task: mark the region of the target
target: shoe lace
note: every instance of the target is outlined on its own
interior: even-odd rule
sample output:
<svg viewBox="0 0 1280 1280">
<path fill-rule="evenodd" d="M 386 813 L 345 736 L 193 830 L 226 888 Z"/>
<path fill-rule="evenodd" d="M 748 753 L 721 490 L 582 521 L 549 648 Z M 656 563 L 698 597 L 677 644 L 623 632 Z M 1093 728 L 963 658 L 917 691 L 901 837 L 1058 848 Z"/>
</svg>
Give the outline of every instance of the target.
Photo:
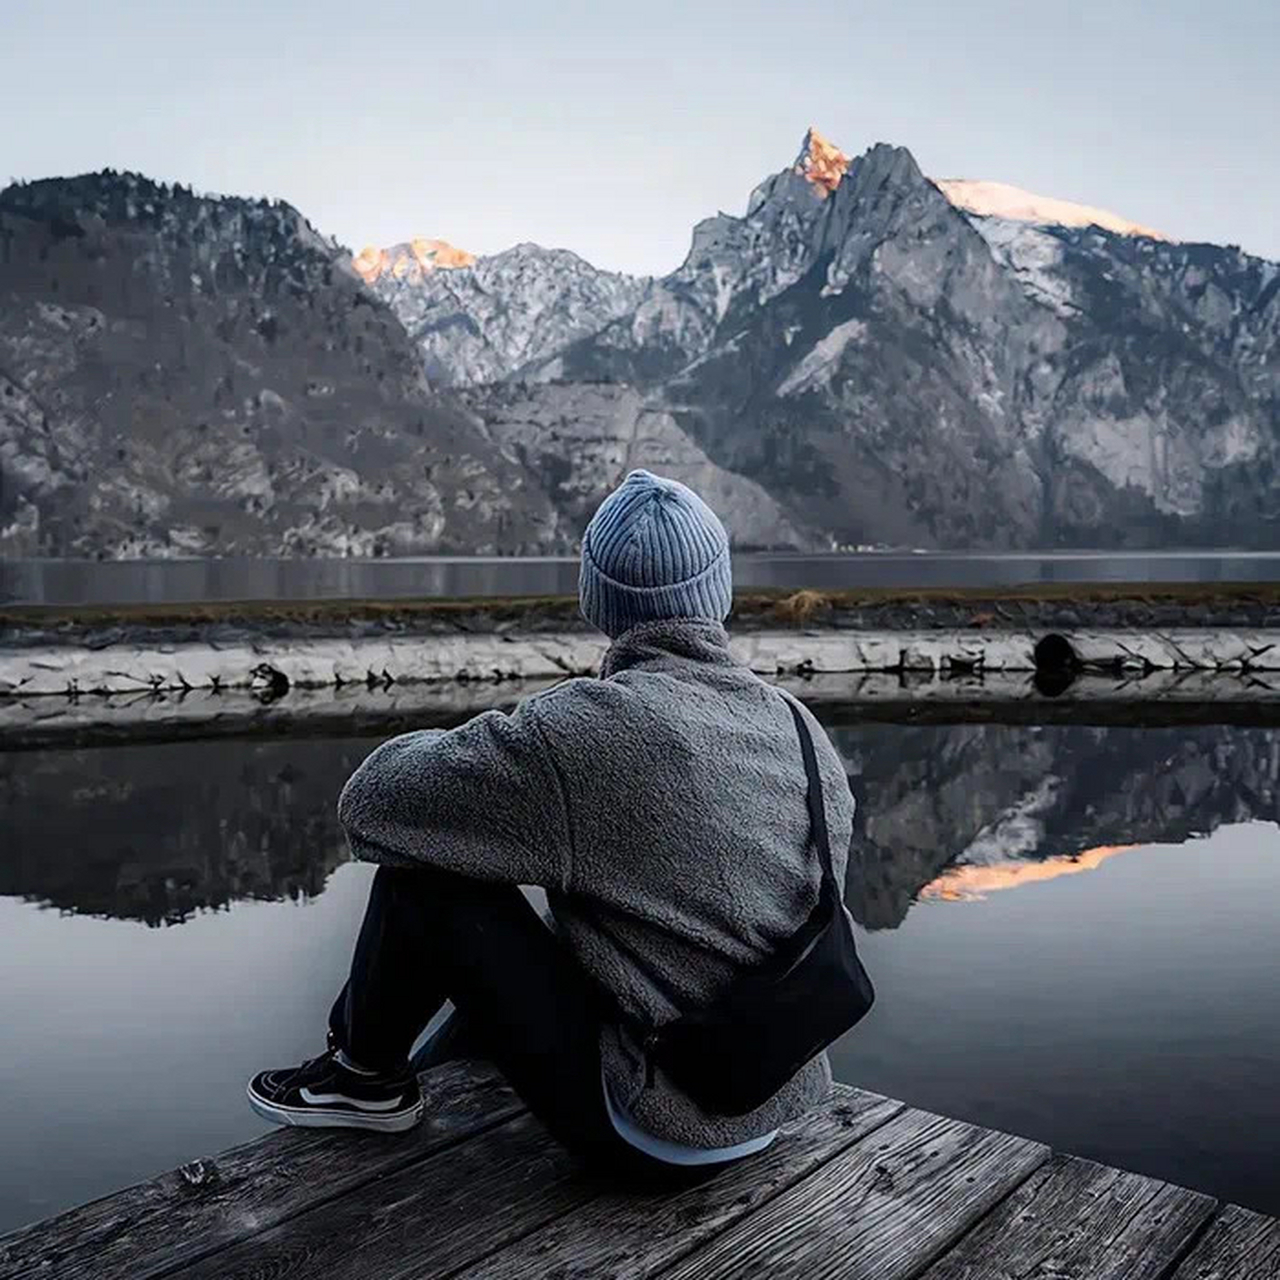
<svg viewBox="0 0 1280 1280">
<path fill-rule="evenodd" d="M 305 1061 L 287 1075 L 281 1083 L 286 1086 L 306 1074 L 324 1065 L 328 1065 L 336 1058 L 337 1049 L 331 1046 L 322 1053 L 311 1059 Z"/>
</svg>

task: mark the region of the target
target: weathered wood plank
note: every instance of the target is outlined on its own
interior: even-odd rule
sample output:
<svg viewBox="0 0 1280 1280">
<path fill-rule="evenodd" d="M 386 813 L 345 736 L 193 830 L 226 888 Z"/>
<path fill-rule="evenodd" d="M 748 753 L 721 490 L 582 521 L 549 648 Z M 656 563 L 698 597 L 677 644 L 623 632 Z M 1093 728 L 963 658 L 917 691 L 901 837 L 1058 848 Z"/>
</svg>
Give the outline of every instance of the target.
<svg viewBox="0 0 1280 1280">
<path fill-rule="evenodd" d="M 1048 1159 L 1048 1149 L 1041 1144 L 910 1109 L 690 1255 L 664 1276 L 674 1280 L 722 1280 L 727 1277 L 803 1277 L 808 1280 L 908 1280 Z"/>
<path fill-rule="evenodd" d="M 1215 1210 L 1214 1199 L 1176 1186 L 1071 1157 L 1055 1156 L 926 1273 L 922 1280 L 1160 1280 Z"/>
<path fill-rule="evenodd" d="M 543 1280 L 637 1280 L 657 1273 L 817 1168 L 821 1163 L 875 1131 L 905 1109 L 902 1103 L 838 1085 L 829 1104 L 780 1136 L 767 1151 L 706 1183 L 675 1194 L 643 1194 L 609 1191 L 489 1257 L 457 1280 L 524 1280 L 535 1275 Z"/>
<path fill-rule="evenodd" d="M 601 1189 L 531 1115 L 526 1113 L 448 1150 L 351 1191 L 270 1230 L 240 1242 L 181 1272 L 182 1280 L 402 1280 L 450 1275 L 505 1243 L 586 1202 Z"/>
<path fill-rule="evenodd" d="M 1201 1241 L 1174 1275 L 1173 1280 L 1280 1280 L 1280 1222 L 1234 1205 L 1227 1205 L 1210 1227 Z"/>
<path fill-rule="evenodd" d="M 456 1063 L 423 1077 L 427 1117 L 416 1130 L 397 1136 L 299 1129 L 285 1130 L 174 1171 L 0 1238 L 0 1280 L 36 1276 L 70 1280 L 145 1280 L 165 1274 L 249 1234 L 265 1230 L 320 1202 L 419 1161 L 519 1113 L 521 1105 L 496 1072 L 478 1064 Z"/>
</svg>

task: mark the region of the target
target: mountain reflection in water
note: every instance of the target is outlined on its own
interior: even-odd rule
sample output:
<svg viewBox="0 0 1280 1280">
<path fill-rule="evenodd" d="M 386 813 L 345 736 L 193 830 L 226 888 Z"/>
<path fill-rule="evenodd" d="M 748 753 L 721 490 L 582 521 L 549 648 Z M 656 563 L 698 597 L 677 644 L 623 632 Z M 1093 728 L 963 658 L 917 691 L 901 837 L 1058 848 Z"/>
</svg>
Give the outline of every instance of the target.
<svg viewBox="0 0 1280 1280">
<path fill-rule="evenodd" d="M 1280 1215 L 1280 1169 L 1265 1135 L 1280 1131 L 1280 1021 L 1273 997 L 1279 962 L 1280 841 L 1276 837 L 1280 729 L 856 724 L 836 709 L 829 723 L 860 803 L 847 894 L 880 998 L 870 1016 L 831 1050 L 836 1078 Z M 243 1082 L 254 1070 L 314 1054 L 358 928 L 372 868 L 349 864 L 335 813 L 339 789 L 378 738 L 231 739 L 0 754 L 0 1023 L 12 1032 L 0 1057 L 0 1093 L 21 1102 L 0 1112 L 0 1232 L 253 1137 L 265 1128 L 243 1102 Z M 1015 894 L 991 889 L 1053 880 Z M 982 897 L 965 905 L 917 900 Z"/>
<path fill-rule="evenodd" d="M 1144 847 L 1140 845 L 1101 846 L 1072 855 L 1047 857 L 1039 860 L 953 865 L 920 890 L 919 897 L 926 900 L 962 901 L 980 899 L 993 892 L 1056 879 L 1060 877 L 1097 869 L 1108 859 L 1117 854 Z"/>
<path fill-rule="evenodd" d="M 1096 849 L 1143 844 L 1178 844 L 1227 824 L 1280 820 L 1280 731 L 1213 726 L 1154 729 L 980 724 L 924 727 L 871 724 L 832 732 L 846 763 L 860 804 L 847 894 L 855 919 L 870 929 L 898 927 L 921 894 L 949 870 L 942 887 L 984 881 L 989 887 L 1002 875 L 1045 878 L 1082 865 L 1069 861 Z M 1065 859 L 1039 871 L 1045 858 Z"/>
<path fill-rule="evenodd" d="M 831 730 L 860 803 L 848 887 L 853 916 L 868 929 L 895 928 L 918 898 L 961 898 L 1088 869 L 1124 846 L 1178 843 L 1227 823 L 1279 819 L 1280 731 L 1217 727 L 1147 729 L 991 725 L 913 726 L 871 724 Z M 378 739 L 194 742 L 0 755 L 0 829 L 6 831 L 0 893 L 78 913 L 171 925 L 239 900 L 307 899 L 322 892 L 331 873 L 346 857 L 335 811 L 337 792 Z"/>
<path fill-rule="evenodd" d="M 153 926 L 181 924 L 200 911 L 223 908 L 235 901 L 305 899 L 321 894 L 331 873 L 347 857 L 336 817 L 336 800 L 342 784 L 378 740 L 316 740 L 266 742 L 210 741 L 0 754 L 0 827 L 5 833 L 5 855 L 0 860 L 0 895 L 14 895 L 76 913 L 141 921 Z"/>
</svg>

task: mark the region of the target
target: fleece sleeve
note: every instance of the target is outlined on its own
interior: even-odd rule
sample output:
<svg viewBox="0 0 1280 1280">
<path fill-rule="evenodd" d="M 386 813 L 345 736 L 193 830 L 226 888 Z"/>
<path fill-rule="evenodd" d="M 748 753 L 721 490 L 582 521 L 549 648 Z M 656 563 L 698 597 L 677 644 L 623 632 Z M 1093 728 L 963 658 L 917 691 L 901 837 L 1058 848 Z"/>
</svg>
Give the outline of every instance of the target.
<svg viewBox="0 0 1280 1280">
<path fill-rule="evenodd" d="M 489 881 L 567 889 L 570 864 L 569 830 L 562 787 L 548 751 L 534 705 L 527 701 L 511 714 L 490 710 L 453 731 L 427 730 L 400 735 L 379 746 L 352 775 L 340 795 L 338 815 L 356 859 L 403 867 L 425 864 Z"/>
</svg>

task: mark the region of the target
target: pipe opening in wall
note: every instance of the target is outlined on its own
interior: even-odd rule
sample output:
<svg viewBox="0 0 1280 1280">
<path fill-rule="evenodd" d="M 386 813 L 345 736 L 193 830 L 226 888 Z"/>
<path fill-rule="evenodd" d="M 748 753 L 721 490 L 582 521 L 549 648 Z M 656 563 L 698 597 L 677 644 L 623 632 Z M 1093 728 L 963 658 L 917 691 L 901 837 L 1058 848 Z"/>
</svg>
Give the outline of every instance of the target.
<svg viewBox="0 0 1280 1280">
<path fill-rule="evenodd" d="M 1058 697 L 1067 691 L 1074 682 L 1082 666 L 1081 660 L 1070 641 L 1062 634 L 1052 633 L 1041 638 L 1034 647 L 1033 660 L 1036 668 L 1033 683 L 1038 692 L 1044 697 Z"/>
<path fill-rule="evenodd" d="M 1082 663 L 1074 647 L 1066 637 L 1057 633 L 1051 633 L 1042 637 L 1035 645 L 1033 658 L 1037 672 L 1075 672 L 1081 668 Z"/>
</svg>

